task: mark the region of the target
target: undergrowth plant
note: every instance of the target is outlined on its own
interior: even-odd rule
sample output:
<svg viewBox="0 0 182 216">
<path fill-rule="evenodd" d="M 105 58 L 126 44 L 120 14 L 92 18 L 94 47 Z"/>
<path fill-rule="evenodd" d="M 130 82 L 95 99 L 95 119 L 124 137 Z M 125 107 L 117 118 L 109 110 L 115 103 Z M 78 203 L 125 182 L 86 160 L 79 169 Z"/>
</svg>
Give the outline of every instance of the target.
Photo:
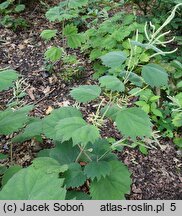
<svg viewBox="0 0 182 216">
<path fill-rule="evenodd" d="M 56 30 L 57 29 L 53 30 L 48 29 L 43 31 L 41 34 L 41 36 L 44 40 L 48 41 L 54 38 L 58 33 L 63 42 L 59 47 L 57 46 L 53 46 L 49 48 L 48 49 L 45 53 L 46 65 L 47 65 L 46 69 L 50 72 L 54 70 L 54 65 L 59 62 L 62 69 L 60 75 L 64 80 L 68 80 L 78 75 L 80 71 L 79 70 L 80 64 L 78 60 L 77 61 L 77 56 L 72 54 L 72 55 L 68 54 L 66 48 L 70 47 L 70 48 L 74 49 L 80 47 L 81 43 L 84 39 L 81 33 L 78 33 L 78 27 L 73 24 L 66 24 L 66 22 L 75 18 L 79 16 L 79 13 L 83 6 L 87 5 L 88 1 L 86 0 L 80 1 L 76 1 L 78 0 L 72 1 L 66 0 L 67 1 L 62 1 L 59 5 L 49 9 L 46 14 L 46 17 L 50 22 L 57 21 L 62 23 L 62 28 L 61 33 Z M 71 67 L 68 66 L 71 65 Z"/>
<path fill-rule="evenodd" d="M 18 14 L 25 10 L 25 5 L 23 4 L 16 4 L 14 0 L 5 0 L 7 1 L 3 1 L 0 5 L 0 13 L 2 16 L 2 18 L 0 18 L 0 24 L 6 27 L 7 28 L 11 28 L 15 31 L 22 28 L 27 28 L 28 26 L 28 24 L 26 20 L 20 17 L 13 17 L 12 14 Z"/>
<path fill-rule="evenodd" d="M 112 1 L 107 0 L 103 1 L 93 1 L 95 0 L 87 1 L 89 0 L 79 1 L 76 0 L 72 1 L 67 0 L 62 2 L 57 6 L 53 7 L 48 10 L 46 14 L 46 18 L 51 22 L 60 22 L 62 27 L 61 32 L 56 29 L 50 30 L 52 29 L 46 29 L 41 33 L 41 37 L 46 41 L 52 40 L 57 37 L 61 38 L 62 43 L 59 47 L 55 46 L 50 47 L 45 53 L 46 65 L 46 69 L 51 72 L 55 71 L 54 70 L 54 65 L 60 63 L 62 69 L 60 72 L 60 76 L 65 80 L 73 79 L 76 75 L 77 79 L 82 73 L 83 67 L 77 59 L 77 56 L 69 53 L 67 50 L 71 47 L 71 50 L 76 49 L 82 47 L 85 43 L 85 36 L 83 32 L 79 32 L 81 27 L 82 29 L 84 25 L 86 29 L 87 28 L 94 25 L 98 24 L 100 19 L 103 20 L 108 18 L 108 14 L 107 11 L 111 9 L 111 5 L 117 5 Z M 97 8 L 103 5 L 103 9 L 99 12 Z M 71 67 L 68 66 L 71 65 Z"/>
<path fill-rule="evenodd" d="M 131 181 L 129 172 L 123 164 L 117 160 L 116 154 L 112 153 L 114 146 L 110 144 L 107 140 L 102 139 L 98 127 L 87 123 L 83 118 L 81 113 L 77 108 L 71 107 L 65 107 L 55 110 L 48 116 L 42 119 L 34 118 L 28 116 L 28 112 L 34 107 L 27 106 L 15 110 L 10 108 L 0 112 L 0 132 L 2 136 L 23 130 L 19 135 L 14 137 L 12 142 L 22 142 L 33 138 L 36 139 L 43 134 L 48 138 L 53 139 L 56 144 L 55 148 L 48 150 L 44 150 L 38 154 L 39 158 L 34 160 L 32 165 L 28 168 L 20 169 L 16 166 L 12 167 L 5 171 L 2 180 L 2 190 L 0 193 L 0 199 L 53 199 L 80 198 L 81 195 L 84 199 L 89 199 L 90 196 L 93 199 L 124 199 L 124 194 L 129 192 Z M 80 100 L 79 94 L 77 100 L 79 101 L 89 102 L 100 95 L 101 91 L 100 86 L 83 86 L 83 93 Z M 3 70 L 0 74 L 1 78 L 5 80 L 9 76 L 9 81 L 4 83 L 4 87 L 1 89 L 6 89 L 12 85 L 12 81 L 17 77 L 17 72 L 10 70 Z M 78 192 L 76 188 L 86 184 L 90 195 Z M 12 195 L 12 188 L 15 183 L 17 191 Z M 19 190 L 25 183 L 27 182 L 25 191 Z M 107 193 L 102 194 L 107 186 Z M 109 188 L 107 183 L 113 181 Z M 74 188 L 72 191 L 66 191 L 66 189 Z M 149 127 L 146 132 L 150 133 Z M 25 193 L 26 189 L 30 192 Z M 14 78 L 10 77 L 12 73 Z M 81 89 L 75 89 L 74 92 Z M 72 92 L 73 96 L 76 94 Z M 25 129 L 22 128 L 27 125 Z M 149 125 L 149 119 L 147 119 Z"/>
<path fill-rule="evenodd" d="M 149 23 L 150 27 L 146 24 L 144 30 L 147 42 L 143 43 L 139 41 L 139 31 L 136 31 L 134 40 L 128 39 L 129 52 L 125 52 L 118 50 L 111 51 L 99 57 L 106 69 L 105 74 L 98 79 L 98 84 L 92 85 L 83 85 L 73 88 L 70 93 L 71 97 L 75 100 L 74 106 L 63 107 L 53 110 L 50 115 L 46 116 L 42 119 L 29 116 L 29 111 L 33 110 L 33 106 L 26 106 L 19 108 L 8 108 L 0 112 L 0 135 L 7 135 L 16 133 L 11 141 L 11 164 L 13 165 L 13 143 L 21 143 L 27 140 L 34 140 L 41 142 L 43 138 L 51 139 L 55 144 L 54 148 L 41 150 L 28 168 L 24 168 L 12 166 L 6 170 L 2 170 L 2 189 L 0 193 L 0 199 L 4 200 L 8 199 L 55 200 L 73 199 L 118 200 L 125 199 L 125 194 L 130 193 L 131 179 L 131 174 L 128 169 L 117 157 L 112 151 L 122 151 L 123 146 L 138 147 L 143 154 L 147 154 L 148 149 L 159 146 L 158 136 L 151 121 L 148 111 L 152 112 L 156 116 L 162 116 L 158 109 L 159 100 L 159 95 L 154 95 L 148 88 L 159 90 L 164 86 L 168 86 L 168 75 L 164 68 L 158 64 L 151 62 L 157 55 L 164 55 L 175 52 L 175 49 L 167 53 L 157 46 L 164 46 L 174 40 L 163 40 L 163 37 L 169 33 L 162 33 L 163 28 L 171 21 L 175 14 L 176 9 L 182 4 L 178 4 L 163 25 L 157 28 L 151 23 Z M 12 82 L 19 78 L 15 70 L 2 70 L 0 73 L 0 91 L 5 90 L 13 86 Z M 174 126 L 181 127 L 181 94 L 169 99 L 173 102 L 175 108 L 172 115 Z M 118 131 L 122 137 L 118 140 L 111 138 L 102 138 L 102 132 L 103 126 L 107 126 L 108 122 L 112 125 L 113 129 Z M 63 48 L 55 48 L 49 53 L 49 57 L 56 61 L 62 57 Z M 91 112 L 87 117 L 83 117 L 82 110 L 82 105 L 89 104 L 96 108 L 95 112 Z M 136 54 L 140 56 L 147 54 L 147 62 L 143 63 L 140 57 L 136 58 Z M 141 101 L 147 93 L 146 105 L 141 106 Z M 86 2 L 85 1 L 72 1 L 74 6 Z M 65 2 L 61 6 L 68 6 L 70 1 Z M 136 97 L 140 97 L 138 103 L 135 101 Z M 83 193 L 82 187 L 86 188 Z M 55 11 L 60 11 L 56 7 Z"/>
</svg>

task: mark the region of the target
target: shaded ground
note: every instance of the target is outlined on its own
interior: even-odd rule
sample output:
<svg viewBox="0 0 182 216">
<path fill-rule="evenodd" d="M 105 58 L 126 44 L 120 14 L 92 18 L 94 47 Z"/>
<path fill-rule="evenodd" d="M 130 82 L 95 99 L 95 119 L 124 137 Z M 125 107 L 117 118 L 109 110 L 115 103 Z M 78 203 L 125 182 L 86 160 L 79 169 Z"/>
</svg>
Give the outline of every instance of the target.
<svg viewBox="0 0 182 216">
<path fill-rule="evenodd" d="M 0 27 L 0 38 L 6 42 L 1 44 L 0 45 L 0 68 L 10 67 L 20 72 L 23 76 L 25 81 L 22 87 L 27 89 L 26 90 L 27 95 L 23 98 L 23 104 L 37 104 L 32 115 L 39 116 L 43 116 L 47 114 L 48 110 L 74 103 L 69 96 L 69 89 L 79 84 L 89 84 L 94 82 L 89 76 L 93 72 L 88 60 L 82 55 L 84 54 L 77 53 L 81 62 L 85 69 L 83 76 L 79 79 L 72 81 L 69 83 L 57 78 L 54 74 L 50 74 L 45 71 L 43 66 L 44 62 L 43 58 L 43 54 L 48 46 L 52 44 L 61 44 L 61 41 L 57 41 L 46 43 L 39 36 L 42 30 L 48 28 L 53 29 L 55 28 L 60 29 L 59 25 L 55 26 L 47 22 L 44 17 L 44 13 L 41 13 L 38 9 L 26 12 L 24 15 L 30 24 L 30 28 L 15 33 L 10 30 Z M 182 199 L 182 152 L 178 151 L 177 150 L 170 140 L 161 140 L 162 149 L 150 150 L 147 156 L 142 155 L 137 149 L 133 149 L 125 148 L 122 153 L 118 153 L 118 157 L 127 165 L 132 173 L 133 185 L 132 183 L 131 194 L 127 196 L 127 199 Z M 14 162 L 24 166 L 28 166 L 39 150 L 45 148 L 50 148 L 53 144 L 48 140 L 44 140 L 43 144 L 38 144 L 30 142 L 26 142 L 20 145 L 15 145 L 13 148 L 13 154 Z M 120 138 L 120 136 L 114 128 L 107 124 L 103 129 L 102 134 L 103 136 Z M 0 105 L 2 109 L 12 97 L 12 90 L 0 93 Z M 9 152 L 9 137 L 2 136 L 0 140 L 0 152 Z M 82 108 L 86 117 L 91 108 L 88 106 Z M 8 164 L 10 162 L 6 161 L 4 162 Z"/>
</svg>

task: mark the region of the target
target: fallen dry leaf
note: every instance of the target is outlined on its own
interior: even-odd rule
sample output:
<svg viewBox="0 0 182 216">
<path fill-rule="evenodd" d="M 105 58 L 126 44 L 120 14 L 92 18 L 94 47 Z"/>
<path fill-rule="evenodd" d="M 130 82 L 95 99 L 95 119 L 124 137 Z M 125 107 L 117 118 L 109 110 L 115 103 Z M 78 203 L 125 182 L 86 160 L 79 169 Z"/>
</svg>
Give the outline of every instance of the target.
<svg viewBox="0 0 182 216">
<path fill-rule="evenodd" d="M 46 111 L 46 115 L 50 114 L 53 110 L 53 109 L 50 105 Z"/>
<path fill-rule="evenodd" d="M 48 94 L 50 91 L 50 87 L 48 85 L 43 91 L 44 94 Z"/>
<path fill-rule="evenodd" d="M 35 99 L 35 97 L 33 93 L 35 89 L 36 88 L 32 87 L 26 90 L 26 91 L 31 99 L 34 101 Z"/>
</svg>

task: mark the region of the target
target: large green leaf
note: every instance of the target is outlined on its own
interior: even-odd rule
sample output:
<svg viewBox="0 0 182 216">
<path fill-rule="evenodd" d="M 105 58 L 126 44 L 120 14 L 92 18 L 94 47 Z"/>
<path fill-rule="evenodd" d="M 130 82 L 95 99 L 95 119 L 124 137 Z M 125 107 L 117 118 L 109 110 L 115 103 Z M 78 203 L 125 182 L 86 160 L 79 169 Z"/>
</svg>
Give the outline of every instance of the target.
<svg viewBox="0 0 182 216">
<path fill-rule="evenodd" d="M 179 127 L 181 127 L 182 125 L 182 112 L 176 114 L 175 115 L 172 121 L 174 125 L 174 126 Z"/>
<path fill-rule="evenodd" d="M 32 164 L 31 166 L 37 169 L 40 169 L 49 174 L 52 173 L 61 173 L 65 172 L 68 168 L 68 167 L 69 166 L 65 165 L 60 166 L 60 163 L 56 160 L 52 158 L 48 157 L 39 157 L 35 159 L 34 159 Z"/>
<path fill-rule="evenodd" d="M 59 47 L 51 46 L 53 47 L 51 47 L 46 51 L 44 55 L 45 55 L 45 59 L 48 60 L 52 61 L 50 62 L 55 62 L 61 59 L 62 55 L 62 51 L 63 52 L 61 48 Z"/>
<path fill-rule="evenodd" d="M 148 64 L 144 66 L 143 65 L 142 72 L 142 76 L 147 84 L 148 84 L 152 87 L 158 87 L 162 86 L 167 85 L 168 81 L 168 75 L 164 68 L 163 68 L 160 66 L 156 64 Z"/>
<path fill-rule="evenodd" d="M 8 88 L 13 86 L 13 81 L 17 80 L 18 76 L 19 76 L 15 70 L 7 69 L 9 70 L 3 70 L 1 71 L 0 69 L 0 91 L 5 90 L 9 89 Z"/>
<path fill-rule="evenodd" d="M 29 118 L 28 116 L 28 112 L 34 107 L 32 106 L 24 106 L 24 107 L 17 110 L 14 110 L 9 108 L 4 111 L 0 111 L 0 134 L 2 134 L 7 135 L 12 133 L 23 127 L 26 122 L 27 122 Z"/>
<path fill-rule="evenodd" d="M 59 178 L 59 174 L 61 170 L 61 165 L 59 169 L 55 169 L 55 162 L 50 162 L 50 159 L 49 162 L 49 166 L 47 170 L 46 168 L 47 164 L 45 163 L 47 159 L 46 157 L 45 161 L 43 158 L 42 162 L 38 163 L 38 162 L 31 166 L 27 168 L 25 168 L 21 170 L 12 177 L 5 185 L 0 193 L 0 200 L 64 200 L 66 195 L 66 190 L 63 186 L 64 179 Z M 53 165 L 53 170 L 51 173 L 51 167 L 50 163 Z M 62 170 L 63 172 L 65 171 L 65 167 L 64 165 Z M 44 165 L 43 169 L 40 167 Z"/>
<path fill-rule="evenodd" d="M 90 188 L 90 193 L 92 197 L 92 199 L 97 200 L 120 200 L 125 199 L 124 195 L 130 192 L 131 179 L 130 178 L 130 173 L 127 168 L 127 167 L 122 164 L 121 162 L 117 161 L 112 161 L 110 162 L 111 166 L 111 173 L 105 177 L 102 177 L 99 181 L 95 180 L 91 183 Z"/>
<path fill-rule="evenodd" d="M 11 180 L 12 176 L 22 169 L 22 167 L 18 165 L 13 165 L 15 166 L 10 166 L 5 172 L 2 179 L 2 185 L 4 186 L 9 180 L 10 178 Z"/>
<path fill-rule="evenodd" d="M 107 105 L 101 109 L 101 113 L 102 115 L 105 114 L 105 116 L 113 120 L 114 122 L 115 120 L 117 115 L 121 110 L 121 108 L 120 108 L 115 104 L 111 105 Z"/>
<path fill-rule="evenodd" d="M 64 118 L 64 119 L 59 121 L 56 127 L 56 138 L 57 140 L 61 140 L 63 142 L 72 139 L 73 143 L 73 145 L 79 144 L 84 145 L 88 143 L 89 142 L 93 142 L 100 137 L 99 131 L 98 130 L 95 126 L 87 124 L 82 118 L 78 117 L 73 117 L 69 118 Z"/>
<path fill-rule="evenodd" d="M 69 164 L 69 167 L 67 171 L 63 174 L 63 178 L 65 178 L 64 184 L 65 184 L 67 188 L 72 187 L 78 187 L 82 185 L 83 185 L 86 180 L 86 177 L 83 172 L 81 166 L 77 163 L 71 163 L 73 164 Z"/>
<path fill-rule="evenodd" d="M 150 121 L 149 117 L 144 111 L 139 108 L 133 107 L 135 108 L 127 108 L 121 111 L 117 114 L 116 121 L 117 127 L 122 134 L 123 135 L 127 137 L 131 137 L 132 139 L 136 139 L 136 137 L 145 137 L 143 136 L 149 137 L 152 135 L 152 131 L 151 127 L 152 125 Z"/>
<path fill-rule="evenodd" d="M 112 153 L 112 151 L 110 143 L 105 139 L 97 139 L 95 142 L 91 143 L 90 142 L 87 146 L 88 150 L 87 153 L 92 160 L 93 161 L 98 161 L 99 158 L 99 161 L 106 161 L 117 160 L 117 158 L 116 154 Z M 93 150 L 90 153 L 89 149 Z"/>
<path fill-rule="evenodd" d="M 102 178 L 100 177 L 105 177 L 110 174 L 111 170 L 111 166 L 110 162 L 102 161 L 94 162 L 96 161 L 88 163 L 85 167 L 84 172 L 87 176 L 89 178 L 91 178 L 91 180 L 94 180 L 96 177 L 98 181 Z"/>
<path fill-rule="evenodd" d="M 105 76 L 101 76 L 103 77 L 99 78 L 99 81 L 101 85 L 101 87 L 105 87 L 108 90 L 114 91 L 123 92 L 125 88 L 124 84 L 116 77 L 114 76 L 107 75 Z"/>
<path fill-rule="evenodd" d="M 46 13 L 46 18 L 50 21 L 56 21 L 56 20 L 60 21 L 63 19 L 60 19 L 60 12 L 61 14 L 60 10 L 61 12 L 60 7 L 56 6 L 57 7 L 50 8 Z"/>
<path fill-rule="evenodd" d="M 45 40 L 49 40 L 56 36 L 57 30 L 46 30 L 42 31 L 42 32 L 40 36 Z"/>
<path fill-rule="evenodd" d="M 68 46 L 71 48 L 76 48 L 81 46 L 82 39 L 83 39 L 81 34 L 78 34 L 78 30 L 77 27 L 72 24 L 68 24 L 70 25 L 66 25 L 63 32 L 64 35 L 67 39 Z"/>
<path fill-rule="evenodd" d="M 0 10 L 6 10 L 4 9 L 8 8 L 8 6 L 12 3 L 9 1 L 5 1 L 1 3 L 0 6 Z"/>
<path fill-rule="evenodd" d="M 46 116 L 43 120 L 43 132 L 46 136 L 47 138 L 54 139 L 55 141 L 56 137 L 56 133 L 55 128 L 58 122 L 62 119 L 72 117 L 82 117 L 82 116 L 81 112 L 77 109 L 73 107 L 64 107 L 57 109 L 52 112 L 49 116 Z"/>
<path fill-rule="evenodd" d="M 19 4 L 15 7 L 14 11 L 15 9 L 15 12 L 19 13 L 25 10 L 25 5 L 23 4 Z"/>
<path fill-rule="evenodd" d="M 86 103 L 91 101 L 95 99 L 100 96 L 101 91 L 100 87 L 96 85 L 83 85 L 76 88 L 73 88 L 70 93 L 73 98 L 77 101 L 82 103 Z"/>
<path fill-rule="evenodd" d="M 73 145 L 71 141 L 66 141 L 68 142 L 61 143 L 57 143 L 55 148 L 51 149 L 49 153 L 49 157 L 53 158 L 59 162 L 59 163 L 63 165 L 64 164 L 69 164 L 75 162 L 76 159 L 79 154 L 80 151 L 79 150 L 78 146 L 74 146 L 73 148 Z"/>
<path fill-rule="evenodd" d="M 68 7 L 71 8 L 79 8 L 84 6 L 87 5 L 88 1 L 89 0 L 69 0 L 68 3 Z"/>
<path fill-rule="evenodd" d="M 17 142 L 21 143 L 27 140 L 33 139 L 33 138 L 37 140 L 37 138 L 41 138 L 41 135 L 43 132 L 42 120 L 41 120 L 37 118 L 38 119 L 34 119 L 33 122 L 29 123 L 22 133 L 19 134 L 12 139 L 13 142 Z"/>
<path fill-rule="evenodd" d="M 136 85 L 136 86 L 140 86 L 140 88 L 143 84 L 143 80 L 142 77 L 139 76 L 135 73 L 131 72 L 130 71 L 129 76 L 126 71 L 123 71 L 118 75 L 123 78 L 127 76 L 129 81 Z"/>
<path fill-rule="evenodd" d="M 108 67 L 113 68 L 120 67 L 127 58 L 125 53 L 120 51 L 112 51 L 114 52 L 110 52 L 106 54 L 105 55 L 100 57 L 100 60 L 101 58 L 103 64 Z"/>
</svg>

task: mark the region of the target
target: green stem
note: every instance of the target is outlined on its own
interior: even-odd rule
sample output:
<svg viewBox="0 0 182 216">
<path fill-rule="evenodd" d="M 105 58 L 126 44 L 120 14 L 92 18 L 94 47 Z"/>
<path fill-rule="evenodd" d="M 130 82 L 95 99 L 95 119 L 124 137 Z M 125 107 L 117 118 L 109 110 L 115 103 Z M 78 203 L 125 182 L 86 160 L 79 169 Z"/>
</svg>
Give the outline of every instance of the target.
<svg viewBox="0 0 182 216">
<path fill-rule="evenodd" d="M 111 153 L 111 150 L 107 150 L 106 152 L 97 159 L 97 162 L 107 155 L 110 151 Z"/>
<path fill-rule="evenodd" d="M 75 162 L 79 162 L 78 161 L 80 157 L 84 151 L 85 147 L 86 149 L 86 144 L 83 148 L 79 145 L 78 146 L 80 149 L 80 151 L 75 161 Z"/>
<path fill-rule="evenodd" d="M 88 159 L 89 161 L 93 161 L 92 160 L 90 157 L 79 144 L 78 146 L 79 148 L 82 152 Z"/>
<path fill-rule="evenodd" d="M 129 96 L 127 97 L 129 98 L 134 96 L 146 89 L 149 85 L 146 85 L 145 87 L 132 94 Z"/>
</svg>

